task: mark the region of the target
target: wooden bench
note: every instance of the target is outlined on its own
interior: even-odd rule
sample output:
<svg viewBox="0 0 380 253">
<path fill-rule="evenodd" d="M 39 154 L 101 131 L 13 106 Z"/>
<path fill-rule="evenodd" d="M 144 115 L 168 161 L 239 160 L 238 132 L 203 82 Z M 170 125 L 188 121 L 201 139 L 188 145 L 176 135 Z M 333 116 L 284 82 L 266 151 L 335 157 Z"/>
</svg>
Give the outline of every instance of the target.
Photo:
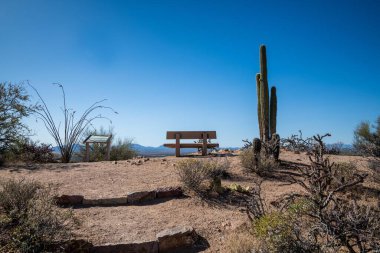
<svg viewBox="0 0 380 253">
<path fill-rule="evenodd" d="M 180 148 L 195 148 L 202 149 L 202 156 L 206 156 L 207 154 L 207 149 L 210 148 L 215 148 L 219 147 L 219 143 L 208 143 L 209 138 L 210 139 L 216 139 L 216 131 L 168 131 L 166 135 L 166 139 L 175 139 L 177 143 L 165 144 L 163 145 L 166 147 L 171 148 L 175 148 L 176 150 L 176 157 L 180 157 Z M 181 138 L 182 139 L 194 139 L 203 140 L 202 143 L 180 143 Z"/>
</svg>

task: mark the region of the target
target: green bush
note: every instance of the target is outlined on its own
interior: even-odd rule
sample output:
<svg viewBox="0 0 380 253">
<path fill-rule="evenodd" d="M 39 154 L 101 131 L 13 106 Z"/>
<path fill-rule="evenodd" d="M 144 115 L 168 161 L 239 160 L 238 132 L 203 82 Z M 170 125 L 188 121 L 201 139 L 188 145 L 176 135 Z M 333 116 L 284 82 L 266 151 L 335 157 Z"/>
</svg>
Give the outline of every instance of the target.
<svg viewBox="0 0 380 253">
<path fill-rule="evenodd" d="M 255 234 L 261 241 L 263 245 L 271 252 L 281 252 L 289 247 L 292 240 L 292 230 L 291 221 L 289 217 L 279 212 L 274 212 L 265 215 L 258 219 L 254 221 L 254 226 L 253 224 Z"/>
<path fill-rule="evenodd" d="M 110 159 L 116 161 L 121 160 L 125 160 L 130 159 L 136 156 L 136 152 L 132 149 L 132 143 L 131 141 L 126 139 L 124 140 L 118 139 L 114 145 L 112 145 L 110 153 Z"/>
<path fill-rule="evenodd" d="M 72 212 L 58 208 L 55 204 L 54 196 L 50 187 L 44 187 L 35 182 L 22 180 L 19 181 L 11 180 L 1 185 L 0 196 L 0 252 L 55 252 L 64 250 L 66 243 L 73 237 L 71 232 L 76 223 L 73 217 Z"/>
<path fill-rule="evenodd" d="M 375 125 L 371 126 L 372 125 L 368 122 L 361 122 L 354 132 L 354 148 L 362 154 L 376 157 L 380 157 L 380 117 L 378 117 Z"/>
</svg>

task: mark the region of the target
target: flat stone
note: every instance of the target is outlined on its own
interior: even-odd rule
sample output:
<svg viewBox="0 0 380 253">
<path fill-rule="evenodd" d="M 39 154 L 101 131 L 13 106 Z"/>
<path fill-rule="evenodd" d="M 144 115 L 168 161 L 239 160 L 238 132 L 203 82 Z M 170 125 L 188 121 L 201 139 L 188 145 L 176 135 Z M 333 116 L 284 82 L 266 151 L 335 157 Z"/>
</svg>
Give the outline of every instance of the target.
<svg viewBox="0 0 380 253">
<path fill-rule="evenodd" d="M 183 195 L 183 191 L 181 187 L 166 187 L 164 188 L 158 188 L 156 191 L 156 198 L 171 198 L 180 197 Z"/>
<path fill-rule="evenodd" d="M 127 204 L 127 197 L 121 197 L 117 198 L 112 198 L 94 199 L 84 199 L 83 202 L 84 205 L 100 205 L 98 206 L 105 205 L 120 205 Z"/>
<path fill-rule="evenodd" d="M 158 242 L 156 241 L 148 241 L 144 242 L 134 242 L 126 244 L 107 244 L 103 245 L 95 246 L 92 248 L 91 252 L 96 253 L 158 253 Z"/>
<path fill-rule="evenodd" d="M 61 195 L 63 196 L 56 197 L 56 203 L 59 205 L 79 205 L 83 203 L 84 197 L 81 195 Z"/>
<path fill-rule="evenodd" d="M 128 202 L 129 203 L 133 204 L 134 203 L 140 203 L 145 201 L 152 200 L 156 198 L 156 192 L 154 191 L 143 191 L 141 192 L 132 192 L 127 194 Z"/>
<path fill-rule="evenodd" d="M 172 250 L 177 249 L 188 247 L 190 247 L 193 245 L 197 238 L 195 231 L 192 227 L 188 226 L 183 226 L 185 227 L 176 227 L 159 232 L 156 236 L 157 239 L 159 244 L 159 252 L 161 253 L 168 252 Z"/>
</svg>

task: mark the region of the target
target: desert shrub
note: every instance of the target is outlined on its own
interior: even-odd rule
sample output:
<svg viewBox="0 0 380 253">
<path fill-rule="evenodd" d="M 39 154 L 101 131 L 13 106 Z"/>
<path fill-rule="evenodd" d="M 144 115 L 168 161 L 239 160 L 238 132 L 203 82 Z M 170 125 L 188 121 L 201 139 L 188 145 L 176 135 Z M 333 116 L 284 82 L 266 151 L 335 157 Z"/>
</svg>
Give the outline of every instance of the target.
<svg viewBox="0 0 380 253">
<path fill-rule="evenodd" d="M 51 145 L 49 145 L 30 140 L 30 139 L 19 137 L 17 141 L 16 141 L 4 152 L 3 157 L 5 162 L 14 162 L 37 163 L 44 163 L 55 162 L 54 157 L 53 151 Z"/>
<path fill-rule="evenodd" d="M 244 169 L 245 168 L 247 171 L 252 172 L 256 172 L 258 169 L 258 161 L 257 157 L 252 148 L 245 148 L 240 154 L 240 161 Z"/>
<path fill-rule="evenodd" d="M 35 182 L 22 180 L 19 181 L 11 180 L 2 184 L 0 192 L 0 216 L 2 217 L 0 223 L 1 234 L 0 239 L 0 251 L 11 252 L 55 252 L 63 250 L 66 242 L 70 239 L 72 235 L 71 230 L 76 223 L 70 211 L 59 209 L 55 204 L 54 196 L 50 187 L 44 187 Z"/>
<path fill-rule="evenodd" d="M 379 211 L 364 204 L 359 204 L 354 201 L 343 198 L 340 193 L 351 190 L 356 186 L 362 183 L 367 175 L 355 172 L 353 164 L 338 164 L 330 163 L 329 159 L 324 156 L 326 148 L 323 139 L 331 135 L 327 134 L 323 136 L 318 135 L 314 137 L 316 143 L 313 148 L 313 154 L 310 156 L 311 166 L 299 168 L 302 178 L 294 180 L 303 187 L 306 192 L 305 197 L 309 199 L 311 203 L 309 210 L 304 214 L 312 225 L 307 227 L 304 233 L 308 235 L 308 238 L 313 238 L 312 244 L 325 252 L 331 251 L 336 252 L 342 249 L 347 250 L 352 253 L 357 252 L 372 252 L 375 248 L 378 249 L 380 240 L 380 215 Z M 306 240 L 298 240 L 302 242 Z"/>
<path fill-rule="evenodd" d="M 208 159 L 210 160 L 203 161 L 203 165 L 206 176 L 207 177 L 211 179 L 220 178 L 228 178 L 229 176 L 228 169 L 230 165 L 229 161 L 226 159 Z"/>
<path fill-rule="evenodd" d="M 117 161 L 120 160 L 125 160 L 130 159 L 136 156 L 136 152 L 133 150 L 131 141 L 127 139 L 123 140 L 119 139 L 112 145 L 110 153 L 110 159 L 113 160 Z"/>
<path fill-rule="evenodd" d="M 219 180 L 228 174 L 227 170 L 229 166 L 228 160 L 220 161 L 217 159 L 202 160 L 194 159 L 187 159 L 177 163 L 177 169 L 179 177 L 181 181 L 185 187 L 196 192 L 201 192 L 202 184 L 206 181 L 214 182 Z"/>
<path fill-rule="evenodd" d="M 375 182 L 380 183 L 380 159 L 372 159 L 368 161 L 368 168 L 372 171 L 373 175 L 373 178 Z"/>
<path fill-rule="evenodd" d="M 228 252 L 233 253 L 250 253 L 255 247 L 256 242 L 253 235 L 248 231 L 238 231 L 229 235 L 229 236 L 227 240 L 227 246 Z"/>
<path fill-rule="evenodd" d="M 358 171 L 356 166 L 354 163 L 350 162 L 341 162 L 339 163 L 335 163 L 333 164 L 331 174 L 332 172 L 332 178 L 331 185 L 336 188 L 345 183 L 345 182 L 349 182 L 355 179 L 355 175 Z"/>
<path fill-rule="evenodd" d="M 83 136 L 87 137 L 90 135 L 111 135 L 111 141 L 112 145 L 110 151 L 110 160 L 118 161 L 119 160 L 125 160 L 133 158 L 136 154 L 132 147 L 132 141 L 128 139 L 121 140 L 120 138 L 115 141 L 115 134 L 112 128 L 106 130 L 102 127 L 98 128 L 100 129 L 95 129 L 91 130 L 87 129 Z M 95 143 L 90 146 L 90 162 L 102 161 L 106 158 L 107 146 L 106 144 Z M 84 159 L 86 155 L 86 151 L 85 146 L 81 146 L 79 156 L 82 159 Z"/>
<path fill-rule="evenodd" d="M 376 122 L 373 126 L 368 122 L 361 122 L 354 132 L 354 142 L 353 144 L 355 149 L 362 154 L 371 156 L 380 157 L 380 117 L 378 117 Z"/>
<path fill-rule="evenodd" d="M 20 159 L 25 162 L 29 162 L 44 163 L 54 162 L 54 158 L 53 151 L 51 145 L 36 142 L 29 140 L 24 141 L 26 142 L 21 143 L 19 153 Z"/>
<path fill-rule="evenodd" d="M 272 170 L 278 169 L 279 165 L 279 163 L 273 159 L 262 156 L 255 154 L 252 148 L 248 148 L 248 149 L 243 150 L 240 155 L 240 160 L 242 165 L 247 171 L 256 173 L 259 175 L 263 175 L 267 172 L 274 171 Z"/>
<path fill-rule="evenodd" d="M 281 139 L 281 148 L 286 149 L 284 150 L 295 152 L 293 153 L 309 152 L 311 151 L 313 144 L 313 138 L 309 137 L 305 138 L 303 138 L 302 132 L 303 131 L 299 130 L 299 134 L 293 134 L 289 137 Z"/>
<path fill-rule="evenodd" d="M 340 155 L 342 152 L 343 148 L 343 144 L 342 142 L 338 142 L 336 143 L 331 144 L 326 148 L 326 152 L 327 154 L 336 155 Z"/>
<path fill-rule="evenodd" d="M 26 213 L 29 202 L 33 199 L 37 192 L 41 187 L 39 183 L 31 181 L 27 182 L 23 180 L 9 180 L 1 184 L 0 197 L 0 206 L 3 212 L 13 221 L 17 220 L 23 217 Z"/>
<path fill-rule="evenodd" d="M 203 164 L 200 160 L 192 159 L 187 159 L 177 163 L 177 166 L 178 170 L 177 170 L 180 180 L 186 188 L 197 192 L 200 191 L 201 185 L 206 178 L 205 168 L 204 168 Z"/>
<path fill-rule="evenodd" d="M 268 214 L 267 214 L 254 221 L 253 226 L 255 234 L 259 239 L 261 243 L 261 249 L 265 249 L 269 252 L 285 252 L 289 249 L 293 247 L 292 242 L 292 222 L 286 214 L 278 212 L 273 212 Z"/>
</svg>

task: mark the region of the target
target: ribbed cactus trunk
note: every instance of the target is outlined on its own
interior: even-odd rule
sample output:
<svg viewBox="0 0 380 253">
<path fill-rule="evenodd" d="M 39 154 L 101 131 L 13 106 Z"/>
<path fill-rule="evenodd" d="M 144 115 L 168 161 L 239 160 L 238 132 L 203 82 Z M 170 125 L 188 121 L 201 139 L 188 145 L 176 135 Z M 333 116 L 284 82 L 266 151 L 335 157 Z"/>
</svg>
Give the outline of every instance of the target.
<svg viewBox="0 0 380 253">
<path fill-rule="evenodd" d="M 269 124 L 269 93 L 268 89 L 267 72 L 267 68 L 266 49 L 264 45 L 263 44 L 260 48 L 260 97 L 261 115 L 262 127 L 263 132 L 263 136 L 262 140 L 265 142 L 269 140 L 270 139 Z"/>
<path fill-rule="evenodd" d="M 262 141 L 263 137 L 263 129 L 261 117 L 261 106 L 260 89 L 260 75 L 258 72 L 256 75 L 256 80 L 257 98 L 258 103 L 257 106 L 258 123 L 259 125 L 260 138 Z"/>
</svg>

